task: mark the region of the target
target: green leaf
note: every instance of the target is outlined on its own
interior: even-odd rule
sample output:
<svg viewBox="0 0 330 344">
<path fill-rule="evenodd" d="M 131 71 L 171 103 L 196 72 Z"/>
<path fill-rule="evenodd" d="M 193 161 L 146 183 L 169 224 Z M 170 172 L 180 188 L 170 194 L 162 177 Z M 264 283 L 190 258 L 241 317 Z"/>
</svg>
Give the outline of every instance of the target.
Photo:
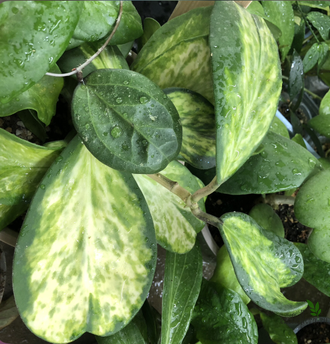
<svg viewBox="0 0 330 344">
<path fill-rule="evenodd" d="M 178 154 L 181 148 L 182 130 L 178 114 L 174 106 L 161 89 L 144 76 L 129 70 L 113 70 L 100 70 L 92 73 L 85 79 L 85 83 L 78 86 L 75 91 L 72 105 L 73 121 L 79 135 L 90 152 L 99 160 L 112 168 L 134 173 L 155 173 L 165 168 Z"/>
<path fill-rule="evenodd" d="M 0 117 L 3 117 L 11 115 L 19 111 L 27 109 L 36 110 L 38 117 L 44 124 L 49 125 L 53 116 L 56 114 L 56 106 L 59 95 L 63 87 L 64 83 L 62 78 L 58 78 L 45 75 L 41 80 L 24 92 L 18 95 L 13 99 L 7 103 L 4 104 L 0 103 Z M 60 69 L 55 65 L 50 71 L 53 73 L 61 73 Z"/>
<path fill-rule="evenodd" d="M 91 42 L 92 41 L 96 41 L 106 36 L 113 30 L 119 11 L 120 5 L 120 1 L 82 1 L 83 8 L 73 35 L 73 39 Z M 114 35 L 110 41 L 109 45 L 116 45 L 129 42 L 141 36 L 143 32 L 141 19 L 136 9 L 130 0 L 123 2 L 123 11 L 119 26 Z"/>
<path fill-rule="evenodd" d="M 302 18 L 296 17 L 294 18 L 297 19 L 297 23 L 295 20 L 294 29 L 294 37 L 293 41 L 291 45 L 292 49 L 296 50 L 299 53 L 301 53 L 302 47 L 304 42 L 306 25 L 304 20 Z"/>
<path fill-rule="evenodd" d="M 262 142 L 264 149 L 260 154 L 253 156 L 225 183 L 218 189 L 220 193 L 235 194 L 248 194 L 252 193 L 259 194 L 273 193 L 299 187 L 308 176 L 318 168 L 319 164 L 316 158 L 308 151 L 296 143 L 270 131 Z"/>
<path fill-rule="evenodd" d="M 148 300 L 146 300 L 141 310 L 142 310 L 143 315 L 146 322 L 147 328 L 148 340 L 149 338 L 149 343 L 157 343 L 160 335 L 160 324 L 161 322 L 159 313 L 150 305 L 149 304 Z"/>
<path fill-rule="evenodd" d="M 310 308 L 314 309 L 314 305 L 310 300 L 306 300 Z M 296 246 L 297 246 L 297 245 L 296 244 Z"/>
<path fill-rule="evenodd" d="M 291 100 L 293 100 L 298 96 L 300 95 L 303 90 L 304 86 L 304 78 L 303 63 L 299 54 L 295 51 L 294 50 L 293 54 L 291 67 L 289 77 L 289 95 Z"/>
<path fill-rule="evenodd" d="M 7 1 L 0 4 L 0 12 L 5 20 L 5 25 L 0 26 L 0 59 L 1 63 L 0 68 L 0 102 L 5 103 L 9 101 L 32 86 L 41 79 L 48 70 L 53 66 L 64 51 L 69 42 L 79 18 L 81 3 L 80 1 Z"/>
<path fill-rule="evenodd" d="M 307 52 L 303 60 L 303 69 L 304 73 L 306 73 L 310 70 L 316 65 L 318 61 L 320 56 L 319 49 L 319 44 L 315 42 Z"/>
<path fill-rule="evenodd" d="M 45 141 L 47 137 L 46 128 L 44 124 L 39 120 L 35 111 L 31 110 L 24 110 L 17 113 L 18 116 L 23 123 L 25 127 L 41 140 L 43 142 Z"/>
<path fill-rule="evenodd" d="M 224 244 L 220 249 L 217 254 L 217 262 L 215 270 L 213 275 L 210 281 L 216 283 L 214 284 L 219 284 L 226 288 L 234 291 L 239 294 L 245 304 L 248 304 L 250 301 L 250 299 L 243 290 L 237 279 L 228 251 Z"/>
<path fill-rule="evenodd" d="M 330 240 L 330 227 L 328 223 L 327 227 L 319 228 L 314 228 L 311 234 L 308 239 L 308 246 L 312 253 L 318 258 L 325 262 L 330 263 L 330 254 L 329 250 Z"/>
<path fill-rule="evenodd" d="M 311 251 L 306 244 L 299 243 L 295 243 L 296 246 L 300 251 L 303 257 L 304 263 L 304 271 L 303 278 L 323 293 L 329 297 L 330 297 L 330 287 L 329 280 L 328 276 L 330 275 L 330 263 L 327 263 L 322 260 L 317 258 Z M 310 302 L 307 300 L 308 304 Z"/>
<path fill-rule="evenodd" d="M 313 312 L 311 314 L 312 316 L 316 316 L 317 314 Z"/>
<path fill-rule="evenodd" d="M 14 258 L 13 286 L 15 298 L 21 317 L 29 329 L 38 336 L 49 342 L 61 343 L 73 341 L 87 331 L 99 336 L 114 334 L 126 325 L 141 307 L 148 293 L 153 278 L 156 260 L 156 243 L 153 224 L 147 205 L 140 190 L 130 174 L 113 170 L 95 159 L 76 137 L 63 152 L 58 160 L 47 172 L 32 202 L 19 236 Z"/>
<path fill-rule="evenodd" d="M 319 316 L 321 312 L 321 308 L 317 313 L 317 316 Z"/>
<path fill-rule="evenodd" d="M 319 111 L 319 115 L 315 117 L 312 118 L 308 123 L 311 127 L 320 133 L 320 134 L 330 138 L 330 92 L 327 92 L 327 93 L 322 100 L 320 106 Z"/>
<path fill-rule="evenodd" d="M 308 180 L 300 189 L 296 198 L 294 207 L 295 215 L 299 221 L 306 226 L 313 228 L 329 228 L 330 218 L 330 170 L 325 170 L 320 172 Z"/>
<path fill-rule="evenodd" d="M 133 175 L 142 192 L 146 200 L 152 216 L 156 232 L 157 242 L 167 250 L 178 253 L 185 253 L 191 250 L 195 243 L 197 233 L 201 231 L 205 224 L 199 220 L 192 214 L 190 209 L 186 207 L 186 203 L 177 196 L 147 176 L 145 175 Z M 172 180 L 177 182 L 183 187 L 192 193 L 201 188 L 197 178 L 191 174 L 187 168 L 176 161 L 172 161 L 161 174 Z M 203 199 L 198 204 L 204 210 L 205 208 Z"/>
<path fill-rule="evenodd" d="M 162 306 L 162 323 L 161 344 L 181 343 L 184 338 L 189 326 L 194 308 L 200 292 L 203 272 L 203 262 L 199 246 L 197 243 L 194 248 L 188 253 L 181 255 L 167 251 L 166 256 L 164 284 Z"/>
<path fill-rule="evenodd" d="M 216 135 L 215 128 L 215 124 L 214 107 L 207 100 L 197 93 L 184 89 L 175 88 L 165 89 L 164 91 L 175 106 L 179 114 L 182 126 L 183 134 L 181 151 L 180 152 L 179 159 L 187 162 L 193 166 L 200 169 L 207 169 L 215 166 L 215 152 L 216 154 L 215 139 Z"/>
<path fill-rule="evenodd" d="M 290 137 L 289 133 L 286 127 L 283 123 L 279 118 L 275 116 L 271 125 L 269 129 L 271 131 L 272 131 L 277 134 L 289 139 Z"/>
<path fill-rule="evenodd" d="M 144 318 L 141 311 L 139 311 L 130 323 L 118 332 L 113 335 L 106 337 L 102 337 L 96 336 L 97 343 L 100 344 L 133 344 L 131 343 L 138 344 L 148 344 L 147 338 L 147 326 Z"/>
<path fill-rule="evenodd" d="M 260 317 L 262 321 L 263 326 L 268 333 L 272 341 L 277 344 L 298 344 L 297 338 L 295 334 L 292 329 L 288 326 L 282 318 L 277 315 L 273 314 L 266 314 L 260 311 Z"/>
<path fill-rule="evenodd" d="M 315 0 L 311 1 L 299 1 L 299 4 L 304 6 L 308 6 L 313 8 L 326 9 L 329 7 L 329 1 L 322 1 Z"/>
<path fill-rule="evenodd" d="M 281 292 L 280 288 L 291 286 L 298 282 L 302 276 L 303 272 L 303 260 L 299 251 L 293 244 L 285 239 L 281 238 L 269 231 L 262 229 L 252 218 L 245 214 L 233 212 L 222 216 L 223 225 L 219 227 L 220 233 L 229 252 L 235 271 L 237 278 L 246 294 L 259 306 L 282 316 L 294 316 L 300 314 L 308 305 L 304 302 L 296 302 L 286 299 Z"/>
<path fill-rule="evenodd" d="M 266 230 L 268 230 L 272 232 L 280 237 L 284 238 L 285 233 L 284 232 L 284 228 L 281 220 L 274 210 L 270 205 L 262 203 L 263 204 L 258 204 L 253 207 L 249 213 L 249 216 L 253 218 L 258 224 L 261 227 Z"/>
<path fill-rule="evenodd" d="M 298 144 L 304 148 L 307 149 L 305 142 L 302 135 L 300 134 L 295 134 L 295 135 L 292 139 L 292 141 Z"/>
<path fill-rule="evenodd" d="M 265 13 L 269 21 L 278 26 L 282 33 L 279 39 L 280 48 L 281 54 L 281 58 L 282 62 L 283 62 L 291 47 L 293 41 L 294 35 L 294 14 L 291 3 L 288 1 L 262 1 Z"/>
<path fill-rule="evenodd" d="M 319 74 L 320 68 L 323 66 L 327 59 L 329 48 L 327 44 L 328 43 L 322 42 L 319 47 L 319 56 L 317 73 Z"/>
<path fill-rule="evenodd" d="M 281 88 L 281 72 L 276 43 L 264 21 L 258 17 L 252 15 L 234 2 L 228 1 L 219 1 L 215 3 L 211 18 L 210 43 L 212 58 L 215 99 L 215 106 L 217 130 L 216 156 L 217 166 L 217 183 L 222 183 L 238 170 L 249 157 L 260 143 L 269 128 L 275 114 L 279 95 Z"/>
<path fill-rule="evenodd" d="M 316 28 L 323 39 L 325 41 L 329 40 L 330 22 L 330 18 L 326 15 L 322 13 L 314 11 L 313 11 L 309 13 L 308 12 L 307 18 L 315 28 Z"/>
<path fill-rule="evenodd" d="M 319 309 L 319 305 L 318 301 L 315 305 L 315 311 L 316 313 Z"/>
<path fill-rule="evenodd" d="M 194 9 L 188 12 L 171 20 L 165 24 L 154 33 L 139 53 L 131 66 L 133 70 L 144 75 L 157 84 L 163 89 L 170 87 L 179 87 L 195 91 L 213 103 L 213 96 L 212 73 L 210 57 L 210 50 L 208 46 L 209 27 L 209 23 L 212 6 Z"/>
<path fill-rule="evenodd" d="M 256 344 L 258 340 L 257 326 L 253 317 L 239 295 L 235 292 L 219 285 L 217 286 L 213 283 L 203 279 L 201 292 L 196 305 L 192 322 L 197 337 L 200 342 L 204 344 L 216 344 L 221 343 L 225 344 L 236 343 L 243 343 Z"/>
<path fill-rule="evenodd" d="M 156 31 L 161 27 L 157 20 L 148 17 L 144 19 L 143 24 L 144 29 L 143 34 L 138 40 L 139 50 L 143 49 L 142 48 Z"/>
</svg>

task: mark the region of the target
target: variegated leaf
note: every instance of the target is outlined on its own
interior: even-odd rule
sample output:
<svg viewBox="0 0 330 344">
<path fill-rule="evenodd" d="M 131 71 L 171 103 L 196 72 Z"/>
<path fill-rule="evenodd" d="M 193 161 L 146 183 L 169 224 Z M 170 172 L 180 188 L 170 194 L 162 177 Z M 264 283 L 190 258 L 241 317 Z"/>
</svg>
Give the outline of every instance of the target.
<svg viewBox="0 0 330 344">
<path fill-rule="evenodd" d="M 217 164 L 217 180 L 220 184 L 230 177 L 251 155 L 266 134 L 276 112 L 278 99 L 281 89 L 281 71 L 277 45 L 272 35 L 263 19 L 251 14 L 234 2 L 230 1 L 219 1 L 215 3 L 211 18 L 210 35 L 210 44 L 212 59 L 215 100 L 215 106 L 217 130 L 217 154 L 216 158 Z"/>
<path fill-rule="evenodd" d="M 131 175 L 111 169 L 95 159 L 76 137 L 46 174 L 34 198 L 19 236 L 14 258 L 14 275 L 13 282 L 15 298 L 21 317 L 27 326 L 37 335 L 47 341 L 54 343 L 67 343 L 77 338 L 87 331 L 100 336 L 109 335 L 118 331 L 128 323 L 141 307 L 147 295 L 153 276 L 156 257 L 156 242 L 151 216 L 142 194 Z"/>
<path fill-rule="evenodd" d="M 168 22 L 156 31 L 151 37 L 139 53 L 131 67 L 135 71 L 144 75 L 157 84 L 162 88 L 175 87 L 182 87 L 197 92 L 213 103 L 212 72 L 210 58 L 210 50 L 208 46 L 209 27 L 209 23 L 212 7 L 204 7 L 192 10 L 187 13 L 173 19 Z"/>
<path fill-rule="evenodd" d="M 302 277 L 303 271 L 303 259 L 298 249 L 291 243 L 285 239 L 279 237 L 270 231 L 262 229 L 252 218 L 245 214 L 239 213 L 227 213 L 221 217 L 223 224 L 219 229 L 230 255 L 235 271 L 237 278 L 246 294 L 251 298 L 251 300 L 261 307 L 283 316 L 294 316 L 300 314 L 307 306 L 307 302 L 296 302 L 286 299 L 281 292 L 280 288 L 294 285 Z"/>
<path fill-rule="evenodd" d="M 185 202 L 152 179 L 145 175 L 133 175 L 141 190 L 146 200 L 152 216 L 156 232 L 157 243 L 166 249 L 178 253 L 185 253 L 191 250 L 195 243 L 197 233 L 201 231 L 204 226 L 203 222 L 199 220 L 192 214 L 190 209 L 185 206 Z M 190 173 L 188 169 L 180 163 L 173 161 L 160 173 L 168 178 L 179 183 L 183 187 L 192 193 L 203 187 L 198 179 Z M 199 204 L 202 209 L 205 210 L 204 201 L 200 199 Z"/>
<path fill-rule="evenodd" d="M 216 135 L 214 109 L 211 103 L 197 93 L 185 89 L 175 88 L 170 88 L 163 91 L 168 95 L 168 96 L 175 106 L 179 114 L 182 126 L 183 134 L 181 151 L 178 159 L 185 161 L 197 168 L 202 169 L 208 169 L 215 166 L 215 139 Z"/>
</svg>

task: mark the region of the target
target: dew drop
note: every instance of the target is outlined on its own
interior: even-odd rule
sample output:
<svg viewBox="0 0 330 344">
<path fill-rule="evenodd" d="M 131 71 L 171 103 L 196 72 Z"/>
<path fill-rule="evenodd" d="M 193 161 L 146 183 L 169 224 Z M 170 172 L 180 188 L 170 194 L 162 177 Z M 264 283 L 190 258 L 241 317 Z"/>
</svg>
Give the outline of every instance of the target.
<svg viewBox="0 0 330 344">
<path fill-rule="evenodd" d="M 308 161 L 308 165 L 311 167 L 313 167 L 317 164 L 316 163 L 313 159 L 309 158 Z"/>
<path fill-rule="evenodd" d="M 19 10 L 17 7 L 13 7 L 11 11 L 12 11 L 12 13 L 16 14 L 20 11 Z"/>
<path fill-rule="evenodd" d="M 297 168 L 293 168 L 295 169 L 292 169 L 292 173 L 295 175 L 301 175 L 301 174 Z"/>
<path fill-rule="evenodd" d="M 43 191 L 45 189 L 45 185 L 43 184 L 41 184 L 40 187 Z"/>
<path fill-rule="evenodd" d="M 108 132 L 103 132 L 102 134 L 103 136 L 107 136 L 108 134 Z"/>
<path fill-rule="evenodd" d="M 116 126 L 112 128 L 110 133 L 113 138 L 117 138 L 121 136 L 123 131 L 122 130 L 119 126 Z"/>
<path fill-rule="evenodd" d="M 148 102 L 148 98 L 144 96 L 140 97 L 140 103 L 143 104 L 147 103 Z"/>
<path fill-rule="evenodd" d="M 115 99 L 117 100 L 115 100 L 117 104 L 121 104 L 123 101 L 123 99 L 119 97 L 117 98 Z"/>
<path fill-rule="evenodd" d="M 129 83 L 129 81 L 124 81 L 123 83 L 126 85 L 130 84 Z"/>
</svg>

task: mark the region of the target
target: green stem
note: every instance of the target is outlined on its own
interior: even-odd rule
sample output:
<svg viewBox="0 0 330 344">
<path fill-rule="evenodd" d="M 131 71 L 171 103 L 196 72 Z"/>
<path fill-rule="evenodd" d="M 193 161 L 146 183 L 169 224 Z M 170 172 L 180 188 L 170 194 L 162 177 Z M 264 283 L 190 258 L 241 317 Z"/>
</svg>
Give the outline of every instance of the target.
<svg viewBox="0 0 330 344">
<path fill-rule="evenodd" d="M 196 201 L 196 203 L 201 199 L 208 196 L 209 195 L 218 189 L 221 184 L 217 183 L 217 177 L 215 176 L 209 184 L 202 188 L 198 190 L 192 195 L 191 200 L 194 204 Z"/>
<path fill-rule="evenodd" d="M 210 214 L 203 212 L 199 207 L 197 203 L 195 203 L 195 204 L 191 206 L 191 210 L 195 217 L 206 223 L 210 224 L 217 228 L 218 228 L 223 225 L 223 222 L 218 218 Z"/>
<path fill-rule="evenodd" d="M 309 94 L 315 99 L 323 100 L 322 99 L 322 98 L 309 90 L 305 88 L 304 87 L 304 91 Z M 282 74 L 282 79 L 288 81 L 289 79 L 289 78 L 283 75 Z"/>
</svg>

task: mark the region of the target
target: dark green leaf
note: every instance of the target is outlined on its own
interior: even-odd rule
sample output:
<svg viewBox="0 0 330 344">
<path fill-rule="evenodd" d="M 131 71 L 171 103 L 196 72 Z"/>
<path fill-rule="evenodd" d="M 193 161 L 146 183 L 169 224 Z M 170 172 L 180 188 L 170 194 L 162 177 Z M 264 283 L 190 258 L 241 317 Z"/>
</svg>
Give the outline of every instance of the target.
<svg viewBox="0 0 330 344">
<path fill-rule="evenodd" d="M 310 308 L 314 309 L 314 305 L 310 300 L 306 300 Z M 299 249 L 299 247 L 296 242 L 296 245 Z"/>
<path fill-rule="evenodd" d="M 308 123 L 308 125 L 314 129 L 322 135 L 326 136 L 326 137 L 330 138 L 330 92 L 327 92 L 327 93 L 322 100 L 320 106 L 319 111 L 319 115 L 311 119 Z"/>
<path fill-rule="evenodd" d="M 308 239 L 308 246 L 312 253 L 318 258 L 325 262 L 330 263 L 330 253 L 329 249 L 330 243 L 330 227 L 328 223 L 327 227 L 319 228 L 314 228 Z"/>
<path fill-rule="evenodd" d="M 302 147 L 294 142 L 270 131 L 262 142 L 264 149 L 260 154 L 253 156 L 225 183 L 218 189 L 220 193 L 237 194 L 248 194 L 252 193 L 261 194 L 272 193 L 294 188 L 300 186 L 303 182 L 319 165 L 316 158 L 312 154 Z"/>
<path fill-rule="evenodd" d="M 173 104 L 158 86 L 142 75 L 128 70 L 107 70 L 94 71 L 86 79 L 84 85 L 79 85 L 74 94 L 72 107 L 74 124 L 85 145 L 98 160 L 115 169 L 127 171 L 127 172 L 148 174 L 157 172 L 165 168 L 169 162 L 177 156 L 181 148 L 182 130 L 178 114 Z"/>
<path fill-rule="evenodd" d="M 318 301 L 315 305 L 315 311 L 316 313 L 319 309 L 319 305 Z"/>
<path fill-rule="evenodd" d="M 143 22 L 143 25 L 144 29 L 143 34 L 139 39 L 138 43 L 140 51 L 142 48 L 147 42 L 150 38 L 161 26 L 155 19 L 151 18 L 145 18 Z"/>
<path fill-rule="evenodd" d="M 175 106 L 179 114 L 182 126 L 183 134 L 181 151 L 178 159 L 185 161 L 197 168 L 202 169 L 207 169 L 215 166 L 215 141 L 216 133 L 215 124 L 214 107 L 207 100 L 197 93 L 184 89 L 175 88 L 165 89 L 164 91 Z"/>
<path fill-rule="evenodd" d="M 120 6 L 120 1 L 83 1 L 83 8 L 73 35 L 74 39 L 91 42 L 92 41 L 96 41 L 109 34 L 113 30 L 118 14 Z M 129 42 L 141 36 L 143 32 L 141 19 L 136 9 L 131 1 L 123 1 L 123 11 L 119 26 L 109 44 L 112 45 L 116 45 Z"/>
<path fill-rule="evenodd" d="M 295 22 L 294 29 L 294 38 L 292 43 L 291 48 L 295 50 L 299 53 L 300 53 L 303 45 L 303 43 L 305 36 L 305 22 L 301 17 L 300 22 L 300 23 L 298 26 Z"/>
<path fill-rule="evenodd" d="M 203 263 L 199 245 L 196 243 L 195 247 L 189 252 L 185 254 L 178 254 L 167 251 L 166 256 L 163 296 L 162 307 L 162 323 L 161 344 L 181 343 L 184 338 L 189 326 L 194 308 L 200 292 L 203 272 Z"/>
<path fill-rule="evenodd" d="M 45 125 L 39 120 L 35 111 L 31 110 L 24 110 L 17 113 L 18 116 L 23 123 L 25 127 L 35 135 L 43 142 L 45 141 L 47 137 Z"/>
<path fill-rule="evenodd" d="M 281 237 L 284 238 L 284 228 L 281 220 L 274 210 L 270 205 L 266 204 L 256 204 L 251 210 L 249 214 L 263 229 L 268 230 Z"/>
<path fill-rule="evenodd" d="M 148 300 L 146 300 L 141 310 L 142 310 L 143 316 L 146 322 L 149 341 L 149 343 L 157 343 L 158 339 L 160 335 L 160 316 L 156 310 L 150 305 L 149 304 Z"/>
<path fill-rule="evenodd" d="M 19 111 L 27 109 L 35 110 L 39 119 L 40 120 L 47 125 L 49 125 L 53 116 L 55 115 L 58 98 L 64 84 L 63 79 L 49 76 L 44 76 L 41 80 L 24 92 L 18 95 L 13 99 L 7 103 L 3 104 L 0 103 L 0 117 L 11 115 Z M 50 72 L 55 73 L 60 73 L 60 70 L 56 65 L 50 69 Z"/>
<path fill-rule="evenodd" d="M 123 56 L 126 58 L 128 55 L 133 46 L 134 42 L 135 41 L 133 41 L 120 45 L 117 46 Z"/>
<path fill-rule="evenodd" d="M 319 316 L 321 312 L 321 308 L 317 313 L 317 316 Z"/>
<path fill-rule="evenodd" d="M 317 314 L 313 312 L 311 314 L 312 316 L 316 316 Z"/>
<path fill-rule="evenodd" d="M 266 314 L 260 311 L 260 317 L 262 321 L 263 326 L 268 333 L 273 342 L 277 344 L 298 344 L 297 337 L 293 331 L 285 322 L 281 317 L 275 314 Z"/>
<path fill-rule="evenodd" d="M 303 69 L 304 73 L 306 73 L 314 67 L 318 62 L 320 55 L 319 49 L 319 45 L 318 43 L 314 43 L 308 51 L 304 57 L 303 62 Z"/>
<path fill-rule="evenodd" d="M 234 2 L 228 1 L 216 1 L 212 12 L 210 28 L 210 46 L 212 57 L 213 75 L 215 98 L 215 107 L 217 130 L 216 156 L 217 168 L 217 183 L 222 183 L 238 170 L 258 146 L 268 130 L 276 111 L 278 99 L 281 89 L 281 73 L 277 45 L 264 20 L 252 15 L 243 8 Z"/>
<path fill-rule="evenodd" d="M 302 91 L 304 87 L 304 80 L 303 63 L 299 54 L 295 51 L 294 50 L 293 54 L 291 67 L 289 77 L 289 95 L 291 100 L 293 101 Z"/>
<path fill-rule="evenodd" d="M 293 41 L 294 35 L 294 14 L 291 3 L 288 1 L 262 1 L 265 13 L 269 21 L 278 26 L 282 33 L 281 37 L 279 39 L 280 49 L 282 62 L 284 60 L 290 49 Z"/>
<path fill-rule="evenodd" d="M 313 8 L 326 9 L 329 7 L 329 1 L 322 1 L 315 0 L 311 1 L 299 1 L 299 4 L 304 6 L 308 6 Z"/>
<path fill-rule="evenodd" d="M 80 1 L 6 1 L 0 4 L 0 12 L 5 18 L 5 24 L 0 26 L 0 102 L 5 103 L 16 97 L 16 96 L 29 88 L 41 79 L 49 69 L 53 66 L 64 51 L 73 33 L 73 31 L 78 21 L 80 11 L 82 4 Z"/>
<path fill-rule="evenodd" d="M 235 292 L 231 290 L 207 281 L 203 280 L 201 291 L 194 312 L 192 323 L 199 341 L 204 344 L 222 344 L 243 343 L 256 344 L 258 340 L 257 326 L 253 317 L 239 295 Z"/>
<path fill-rule="evenodd" d="M 319 73 L 320 69 L 323 65 L 327 59 L 329 48 L 327 44 L 328 43 L 322 42 L 319 46 L 319 54 L 318 67 L 317 71 L 319 75 Z"/>
<path fill-rule="evenodd" d="M 311 11 L 307 16 L 307 18 L 312 24 L 319 32 L 324 41 L 325 41 L 329 40 L 330 20 L 330 18 L 326 15 L 320 12 L 315 11 Z"/>
<path fill-rule="evenodd" d="M 252 218 L 243 213 L 233 212 L 222 216 L 223 225 L 219 226 L 220 233 L 229 252 L 235 271 L 238 280 L 246 294 L 259 306 L 263 308 L 284 316 L 294 316 L 300 314 L 308 305 L 304 302 L 296 302 L 286 299 L 281 292 L 280 288 L 291 286 L 298 282 L 302 276 L 303 272 L 303 259 L 298 249 L 290 242 L 283 238 L 279 237 L 270 231 L 262 229 Z"/>
</svg>

